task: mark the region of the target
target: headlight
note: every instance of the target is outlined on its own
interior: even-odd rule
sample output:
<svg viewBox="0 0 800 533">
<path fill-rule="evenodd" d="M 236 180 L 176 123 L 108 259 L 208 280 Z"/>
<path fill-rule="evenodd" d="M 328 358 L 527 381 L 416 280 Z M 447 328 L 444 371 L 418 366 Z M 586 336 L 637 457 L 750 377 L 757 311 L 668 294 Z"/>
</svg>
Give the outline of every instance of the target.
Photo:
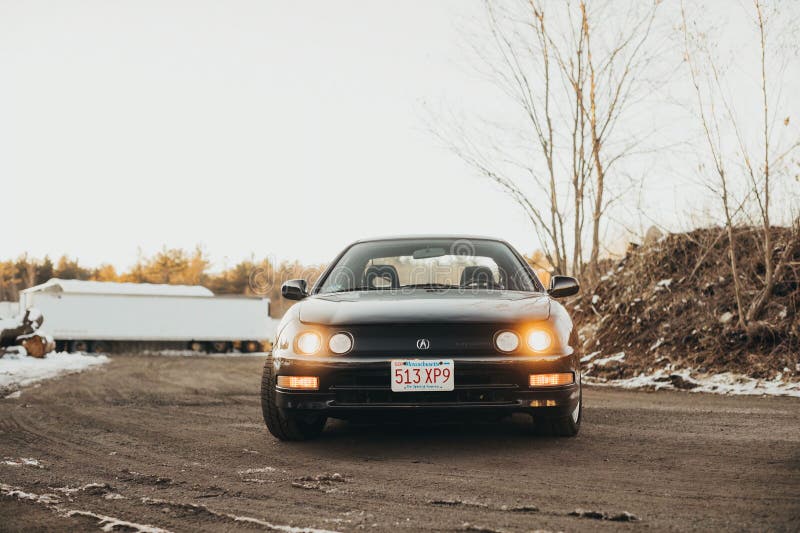
<svg viewBox="0 0 800 533">
<path fill-rule="evenodd" d="M 552 337 L 547 331 L 541 330 L 533 330 L 528 334 L 527 341 L 529 347 L 533 350 L 539 352 L 547 350 L 552 344 Z"/>
<path fill-rule="evenodd" d="M 353 339 L 348 333 L 336 333 L 329 339 L 329 347 L 332 352 L 338 354 L 343 354 L 349 352 L 353 346 Z"/>
<path fill-rule="evenodd" d="M 315 332 L 305 332 L 300 334 L 296 342 L 298 351 L 303 354 L 307 355 L 311 355 L 317 352 L 321 346 L 321 340 L 320 335 Z"/>
<path fill-rule="evenodd" d="M 495 338 L 495 344 L 498 350 L 505 352 L 513 352 L 519 345 L 519 338 L 517 334 L 511 331 L 501 331 Z"/>
</svg>

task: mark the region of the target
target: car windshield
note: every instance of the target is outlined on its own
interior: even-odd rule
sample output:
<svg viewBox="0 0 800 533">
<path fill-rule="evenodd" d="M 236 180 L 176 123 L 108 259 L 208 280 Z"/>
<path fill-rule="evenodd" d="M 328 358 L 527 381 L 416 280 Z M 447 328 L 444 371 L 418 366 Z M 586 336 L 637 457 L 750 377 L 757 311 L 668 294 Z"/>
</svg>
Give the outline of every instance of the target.
<svg viewBox="0 0 800 533">
<path fill-rule="evenodd" d="M 433 238 L 429 239 L 400 239 L 364 242 L 353 245 L 346 251 L 323 281 L 317 292 L 326 293 L 353 291 L 405 289 L 467 289 L 533 291 L 538 290 L 529 269 L 505 243 L 490 240 Z"/>
</svg>

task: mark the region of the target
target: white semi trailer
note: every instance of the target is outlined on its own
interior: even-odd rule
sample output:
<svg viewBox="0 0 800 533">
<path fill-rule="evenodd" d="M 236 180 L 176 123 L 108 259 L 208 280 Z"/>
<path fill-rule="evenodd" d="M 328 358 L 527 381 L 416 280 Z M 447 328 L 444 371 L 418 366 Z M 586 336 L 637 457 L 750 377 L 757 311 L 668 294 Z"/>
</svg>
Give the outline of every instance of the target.
<svg viewBox="0 0 800 533">
<path fill-rule="evenodd" d="M 43 330 L 53 336 L 59 350 L 104 352 L 146 348 L 158 349 L 169 348 L 203 351 L 226 352 L 235 348 L 245 352 L 263 351 L 273 337 L 277 321 L 269 317 L 269 299 L 245 296 L 216 296 L 207 288 L 198 286 L 145 284 L 51 279 L 47 282 L 20 292 L 20 313 L 30 308 L 38 308 L 44 316 Z"/>
</svg>

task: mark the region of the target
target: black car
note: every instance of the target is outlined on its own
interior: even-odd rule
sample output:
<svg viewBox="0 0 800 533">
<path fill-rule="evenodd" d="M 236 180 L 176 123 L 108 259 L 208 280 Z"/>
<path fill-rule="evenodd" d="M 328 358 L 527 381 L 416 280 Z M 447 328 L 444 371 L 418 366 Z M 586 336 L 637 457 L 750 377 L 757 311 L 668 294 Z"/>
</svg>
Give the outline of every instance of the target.
<svg viewBox="0 0 800 533">
<path fill-rule="evenodd" d="M 581 422 L 580 354 L 576 331 L 565 308 L 553 299 L 578 293 L 579 287 L 574 277 L 554 276 L 547 291 L 522 256 L 503 240 L 474 237 L 435 236 L 360 240 L 347 247 L 330 265 L 309 292 L 305 279 L 287 281 L 282 287 L 283 297 L 301 301 L 290 308 L 280 323 L 271 356 L 266 360 L 262 382 L 263 417 L 271 433 L 281 440 L 304 440 L 320 435 L 328 417 L 348 419 L 375 416 L 403 415 L 418 419 L 484 415 L 500 418 L 517 412 L 531 414 L 536 432 L 556 436 L 576 436 Z"/>
</svg>

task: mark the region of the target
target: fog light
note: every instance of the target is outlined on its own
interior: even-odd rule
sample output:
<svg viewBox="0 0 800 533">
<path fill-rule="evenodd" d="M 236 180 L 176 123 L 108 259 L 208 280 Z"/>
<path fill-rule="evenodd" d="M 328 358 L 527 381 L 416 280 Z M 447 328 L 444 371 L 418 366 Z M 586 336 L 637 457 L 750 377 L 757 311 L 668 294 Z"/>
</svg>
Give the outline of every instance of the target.
<svg viewBox="0 0 800 533">
<path fill-rule="evenodd" d="M 541 387 L 558 386 L 572 384 L 574 381 L 574 374 L 570 372 L 568 373 L 534 374 L 529 375 L 529 387 Z"/>
<path fill-rule="evenodd" d="M 319 378 L 315 376 L 278 376 L 277 381 L 278 387 L 290 389 L 315 390 L 319 389 Z"/>
<path fill-rule="evenodd" d="M 555 400 L 551 400 L 547 399 L 549 400 L 531 400 L 530 403 L 530 407 L 552 407 L 557 406 L 557 401 Z"/>
</svg>

